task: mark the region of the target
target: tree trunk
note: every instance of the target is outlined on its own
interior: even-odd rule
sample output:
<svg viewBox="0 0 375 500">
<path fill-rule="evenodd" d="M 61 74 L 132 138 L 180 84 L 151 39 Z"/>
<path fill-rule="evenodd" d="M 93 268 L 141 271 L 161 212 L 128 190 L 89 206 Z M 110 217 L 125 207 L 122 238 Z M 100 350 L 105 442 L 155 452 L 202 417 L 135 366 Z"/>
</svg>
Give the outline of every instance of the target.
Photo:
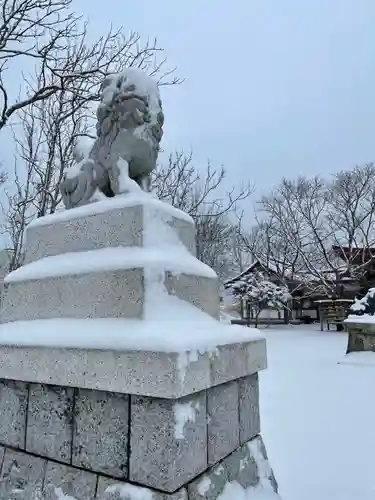
<svg viewBox="0 0 375 500">
<path fill-rule="evenodd" d="M 250 302 L 248 301 L 246 301 L 246 312 L 247 326 L 250 327 Z"/>
<path fill-rule="evenodd" d="M 255 318 L 255 328 L 259 327 L 258 326 L 258 320 L 261 310 L 260 310 L 256 313 Z"/>
<path fill-rule="evenodd" d="M 284 307 L 284 324 L 289 324 L 289 311 L 287 307 Z"/>
</svg>

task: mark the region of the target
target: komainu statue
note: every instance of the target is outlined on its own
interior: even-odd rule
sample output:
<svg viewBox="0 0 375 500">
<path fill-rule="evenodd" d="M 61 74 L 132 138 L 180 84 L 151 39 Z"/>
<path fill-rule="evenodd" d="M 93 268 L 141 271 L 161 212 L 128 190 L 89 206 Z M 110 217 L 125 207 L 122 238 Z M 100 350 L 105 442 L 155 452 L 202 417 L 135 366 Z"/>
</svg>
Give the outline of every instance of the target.
<svg viewBox="0 0 375 500">
<path fill-rule="evenodd" d="M 75 154 L 76 164 L 67 170 L 60 185 L 63 201 L 67 209 L 89 203 L 98 195 L 110 197 L 130 191 L 135 182 L 142 190 L 149 191 L 150 175 L 156 164 L 159 146 L 163 133 L 164 116 L 157 83 L 138 68 L 128 68 L 120 74 L 107 77 L 101 87 L 101 101 L 97 110 L 97 138 L 87 154 L 77 150 Z"/>
</svg>

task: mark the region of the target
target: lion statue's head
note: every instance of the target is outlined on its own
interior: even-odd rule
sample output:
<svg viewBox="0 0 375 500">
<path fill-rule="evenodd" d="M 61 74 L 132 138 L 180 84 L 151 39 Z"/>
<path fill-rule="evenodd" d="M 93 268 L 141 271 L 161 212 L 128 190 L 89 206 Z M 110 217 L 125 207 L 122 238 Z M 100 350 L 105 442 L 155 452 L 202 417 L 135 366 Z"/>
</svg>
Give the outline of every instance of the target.
<svg viewBox="0 0 375 500">
<path fill-rule="evenodd" d="M 97 109 L 97 133 L 98 137 L 111 133 L 115 125 L 118 130 L 125 130 L 143 139 L 152 141 L 152 146 L 158 149 L 163 133 L 164 116 L 157 83 L 137 68 L 128 68 L 120 74 L 108 76 L 101 85 L 101 101 Z"/>
</svg>

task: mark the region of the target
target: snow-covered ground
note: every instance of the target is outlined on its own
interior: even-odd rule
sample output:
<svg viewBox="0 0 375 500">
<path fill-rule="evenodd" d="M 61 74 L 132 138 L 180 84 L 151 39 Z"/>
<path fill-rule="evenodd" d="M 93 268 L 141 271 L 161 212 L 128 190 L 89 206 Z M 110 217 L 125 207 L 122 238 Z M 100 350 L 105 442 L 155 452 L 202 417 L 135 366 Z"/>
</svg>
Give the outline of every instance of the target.
<svg viewBox="0 0 375 500">
<path fill-rule="evenodd" d="M 358 366 L 336 364 L 345 355 L 347 335 L 341 332 L 320 332 L 316 326 L 261 330 L 267 339 L 269 368 L 260 374 L 261 392 L 262 432 L 272 466 L 279 484 L 280 494 L 283 500 L 375 500 L 375 366 Z"/>
</svg>

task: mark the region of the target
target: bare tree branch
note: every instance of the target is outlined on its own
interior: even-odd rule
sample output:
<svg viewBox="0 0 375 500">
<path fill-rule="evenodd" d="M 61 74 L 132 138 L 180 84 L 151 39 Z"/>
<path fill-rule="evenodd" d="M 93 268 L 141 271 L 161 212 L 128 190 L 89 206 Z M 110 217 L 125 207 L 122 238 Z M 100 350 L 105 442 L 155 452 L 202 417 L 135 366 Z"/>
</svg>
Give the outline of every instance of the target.
<svg viewBox="0 0 375 500">
<path fill-rule="evenodd" d="M 35 103 L 43 101 L 60 92 L 79 99 L 84 104 L 90 101 L 98 100 L 98 89 L 103 77 L 129 66 L 135 66 L 145 70 L 150 74 L 158 77 L 160 85 L 176 84 L 182 81 L 174 75 L 174 70 L 164 70 L 166 59 L 159 59 L 159 55 L 162 51 L 155 40 L 147 40 L 142 44 L 139 34 L 134 32 L 124 35 L 122 29 L 116 30 L 110 29 L 108 33 L 92 43 L 88 40 L 87 24 L 71 10 L 73 0 L 3 0 L 0 12 L 0 129 L 4 127 L 16 112 Z M 6 74 L 12 69 L 12 63 L 16 60 L 23 65 L 29 60 L 33 60 L 37 66 L 37 79 L 24 78 L 23 93 L 16 102 L 12 102 L 11 83 L 6 81 Z"/>
<path fill-rule="evenodd" d="M 176 152 L 169 156 L 167 163 L 159 166 L 154 175 L 153 186 L 159 198 L 188 213 L 195 220 L 197 243 L 197 257 L 214 269 L 221 276 L 227 277 L 233 271 L 233 267 L 239 265 L 235 261 L 233 251 L 234 240 L 236 236 L 237 210 L 243 201 L 247 200 L 253 191 L 253 187 L 249 184 L 245 187 L 224 189 L 226 181 L 226 173 L 224 168 L 214 169 L 209 161 L 204 171 L 194 167 L 192 153 L 186 155 L 182 152 Z"/>
<path fill-rule="evenodd" d="M 312 283 L 319 283 L 327 293 L 338 293 L 337 280 L 340 276 L 363 276 L 369 263 L 374 259 L 375 232 L 374 219 L 375 197 L 375 165 L 370 164 L 348 171 L 342 171 L 333 175 L 330 181 L 316 177 L 312 179 L 300 178 L 295 181 L 282 180 L 279 186 L 267 196 L 262 197 L 258 205 L 258 223 L 247 243 L 255 253 L 266 255 L 281 272 L 283 268 L 291 275 L 305 276 Z"/>
</svg>

